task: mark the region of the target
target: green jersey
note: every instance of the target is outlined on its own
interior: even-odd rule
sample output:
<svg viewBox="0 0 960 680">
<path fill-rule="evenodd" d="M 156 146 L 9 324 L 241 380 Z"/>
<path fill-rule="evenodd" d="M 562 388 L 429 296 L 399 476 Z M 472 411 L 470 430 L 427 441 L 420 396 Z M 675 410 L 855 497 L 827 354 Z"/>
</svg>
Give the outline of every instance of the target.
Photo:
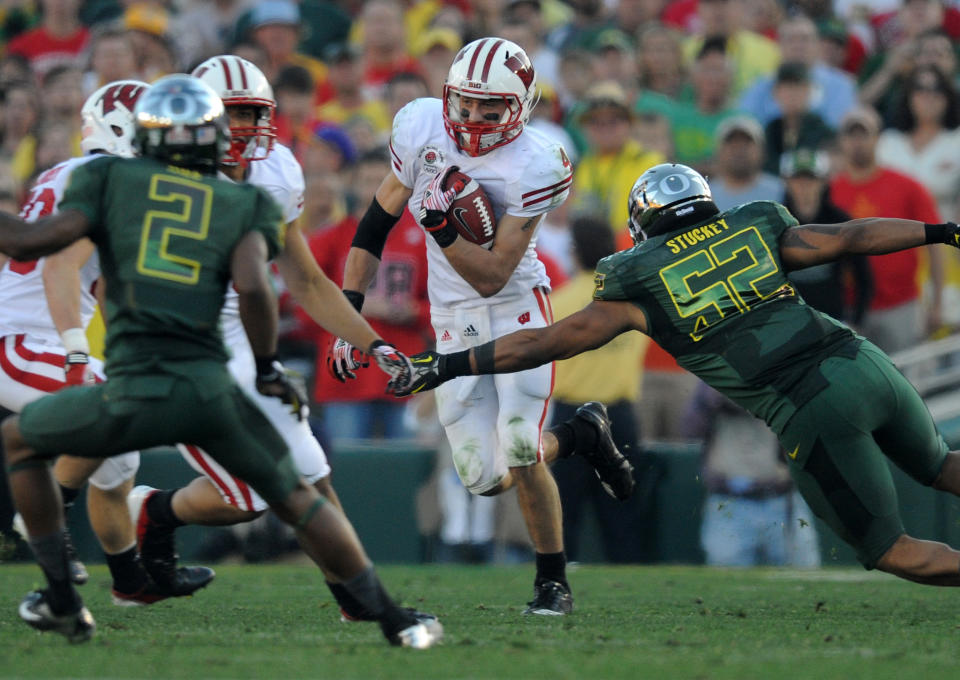
<svg viewBox="0 0 960 680">
<path fill-rule="evenodd" d="M 595 300 L 629 301 L 644 311 L 651 337 L 676 358 L 679 364 L 765 421 L 778 433 L 798 408 L 828 385 L 819 368 L 822 359 L 839 354 L 854 356 L 861 339 L 842 324 L 806 305 L 788 280 L 780 256 L 779 241 L 784 231 L 798 223 L 781 204 L 758 200 L 735 208 L 688 228 L 656 236 L 635 247 L 603 259 L 597 267 Z"/>
<path fill-rule="evenodd" d="M 284 224 L 278 207 L 266 192 L 250 184 L 236 184 L 148 159 L 125 159 L 107 156 L 74 169 L 59 210 L 79 210 L 89 218 L 92 226 L 88 235 L 96 245 L 106 285 L 105 310 L 107 371 L 112 374 L 156 369 L 161 362 L 200 359 L 227 361 L 218 321 L 231 271 L 231 260 L 235 245 L 249 230 L 263 233 L 272 257 L 282 245 Z"/>
</svg>

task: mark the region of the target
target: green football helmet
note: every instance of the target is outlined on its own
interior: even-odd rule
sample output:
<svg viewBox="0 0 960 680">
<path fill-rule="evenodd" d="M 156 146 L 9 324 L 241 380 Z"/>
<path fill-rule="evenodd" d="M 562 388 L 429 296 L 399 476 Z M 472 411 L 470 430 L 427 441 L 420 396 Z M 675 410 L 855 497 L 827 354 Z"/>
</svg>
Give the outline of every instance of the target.
<svg viewBox="0 0 960 680">
<path fill-rule="evenodd" d="M 629 220 L 629 229 L 635 243 L 639 244 L 650 237 L 670 230 L 669 220 L 658 218 L 681 217 L 696 212 L 700 207 L 716 209 L 712 199 L 712 194 L 705 178 L 692 168 L 681 164 L 665 163 L 651 167 L 640 176 L 632 187 L 628 200 Z"/>
<path fill-rule="evenodd" d="M 134 110 L 135 127 L 134 145 L 140 156 L 153 158 L 169 164 L 213 174 L 230 147 L 229 121 L 222 100 L 209 86 L 197 78 L 184 74 L 173 74 L 158 80 L 141 96 Z"/>
</svg>

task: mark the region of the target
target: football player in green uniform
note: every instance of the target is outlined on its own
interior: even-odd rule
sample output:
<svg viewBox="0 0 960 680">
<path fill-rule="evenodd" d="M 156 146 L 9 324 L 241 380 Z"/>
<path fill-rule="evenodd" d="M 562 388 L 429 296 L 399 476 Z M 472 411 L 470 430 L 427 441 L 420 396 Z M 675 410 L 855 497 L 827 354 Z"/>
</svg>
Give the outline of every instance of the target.
<svg viewBox="0 0 960 680">
<path fill-rule="evenodd" d="M 248 482 L 284 521 L 292 525 L 307 548 L 379 622 L 390 643 L 425 649 L 438 640 L 442 630 L 437 622 L 422 623 L 396 605 L 385 592 L 348 521 L 298 474 L 282 438 L 230 377 L 218 321 L 228 281 L 238 290 L 240 315 L 257 363 L 257 389 L 299 410 L 305 399 L 276 362 L 277 303 L 269 281 L 267 262 L 283 245 L 283 221 L 278 206 L 266 192 L 252 185 L 226 182 L 213 177 L 231 138 L 223 103 L 207 85 L 191 76 L 175 75 L 159 80 L 141 98 L 135 110 L 136 140 L 142 159 L 100 158 L 74 171 L 57 214 L 31 224 L 0 214 L 0 251 L 20 260 L 46 255 L 86 235 L 96 244 L 106 285 L 106 383 L 69 388 L 32 403 L 2 424 L 12 497 L 28 529 L 31 544 L 50 587 L 29 593 L 19 607 L 20 618 L 36 629 L 57 631 L 76 643 L 92 637 L 94 621 L 69 579 L 62 535 L 62 508 L 47 463 L 60 452 L 93 458 L 184 441 L 204 447 L 226 470 Z M 371 352 L 387 372 L 408 369 L 409 361 L 394 351 Z"/>
<path fill-rule="evenodd" d="M 429 352 L 412 357 L 415 372 L 390 382 L 398 397 L 432 388 L 449 379 L 463 375 L 518 371 L 593 349 L 632 329 L 648 334 L 677 359 L 678 363 L 767 423 L 775 431 L 788 455 L 792 474 L 809 506 L 856 550 L 862 565 L 925 584 L 960 586 L 960 553 L 947 545 L 907 536 L 899 515 L 895 490 L 885 458 L 890 459 L 920 483 L 960 496 L 960 452 L 949 452 L 920 396 L 883 352 L 842 324 L 806 305 L 785 276 L 789 271 L 828 262 L 846 254 L 882 254 L 932 243 L 947 243 L 960 248 L 960 228 L 955 223 L 929 224 L 909 220 L 872 218 L 831 225 L 799 225 L 782 205 L 765 201 L 752 202 L 720 213 L 704 178 L 685 165 L 663 164 L 647 170 L 636 182 L 629 197 L 630 227 L 636 246 L 599 262 L 593 303 L 550 327 L 516 332 L 469 350 L 445 355 Z"/>
</svg>

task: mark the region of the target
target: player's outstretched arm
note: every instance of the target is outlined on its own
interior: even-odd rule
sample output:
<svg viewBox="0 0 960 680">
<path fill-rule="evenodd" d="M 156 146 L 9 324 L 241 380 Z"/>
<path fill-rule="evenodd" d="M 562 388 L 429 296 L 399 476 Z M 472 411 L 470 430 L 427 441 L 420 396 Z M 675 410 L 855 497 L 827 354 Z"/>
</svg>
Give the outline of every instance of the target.
<svg viewBox="0 0 960 680">
<path fill-rule="evenodd" d="M 781 237 L 780 250 L 782 261 L 789 271 L 833 261 L 846 254 L 881 255 L 931 243 L 948 243 L 960 248 L 960 227 L 953 223 L 935 224 L 925 224 L 919 221 L 887 218 L 865 218 L 832 225 L 811 224 L 796 226 L 785 231 Z"/>
<path fill-rule="evenodd" d="M 316 263 L 297 221 L 289 224 L 287 229 L 284 249 L 274 260 L 293 298 L 316 323 L 332 334 L 342 338 L 354 346 L 366 349 L 379 337 L 369 324 L 353 307 L 335 283 L 329 279 Z"/>
<path fill-rule="evenodd" d="M 87 234 L 90 224 L 86 215 L 77 210 L 68 210 L 43 218 L 33 223 L 28 223 L 15 216 L 0 212 L 0 252 L 14 259 L 27 261 L 55 253 Z"/>
<path fill-rule="evenodd" d="M 568 358 L 603 345 L 622 333 L 632 330 L 647 332 L 647 325 L 643 312 L 632 303 L 621 301 L 594 301 L 590 305 L 552 325 L 543 328 L 517 331 L 471 349 L 446 355 L 433 352 L 426 352 L 412 356 L 413 374 L 407 382 L 391 381 L 390 391 L 400 397 L 432 389 L 446 381 L 460 376 L 476 374 L 507 373 L 526 370 L 549 362 Z"/>
<path fill-rule="evenodd" d="M 278 315 L 277 299 L 269 282 L 267 267 L 267 245 L 263 235 L 258 232 L 250 231 L 236 245 L 232 254 L 231 269 L 233 284 L 239 295 L 239 309 L 240 317 L 255 357 L 272 359 L 276 355 L 277 341 Z"/>
</svg>

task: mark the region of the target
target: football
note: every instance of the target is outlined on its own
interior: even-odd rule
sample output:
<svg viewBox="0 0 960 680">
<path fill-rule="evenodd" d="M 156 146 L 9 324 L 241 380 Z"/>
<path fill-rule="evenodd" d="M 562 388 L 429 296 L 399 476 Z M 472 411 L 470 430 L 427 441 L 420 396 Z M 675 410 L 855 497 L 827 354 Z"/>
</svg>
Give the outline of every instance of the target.
<svg viewBox="0 0 960 680">
<path fill-rule="evenodd" d="M 492 247 L 497 225 L 491 201 L 479 183 L 456 169 L 446 177 L 442 188 L 446 189 L 459 179 L 465 183 L 464 188 L 453 201 L 447 214 L 447 219 L 464 239 L 488 249 Z"/>
</svg>

